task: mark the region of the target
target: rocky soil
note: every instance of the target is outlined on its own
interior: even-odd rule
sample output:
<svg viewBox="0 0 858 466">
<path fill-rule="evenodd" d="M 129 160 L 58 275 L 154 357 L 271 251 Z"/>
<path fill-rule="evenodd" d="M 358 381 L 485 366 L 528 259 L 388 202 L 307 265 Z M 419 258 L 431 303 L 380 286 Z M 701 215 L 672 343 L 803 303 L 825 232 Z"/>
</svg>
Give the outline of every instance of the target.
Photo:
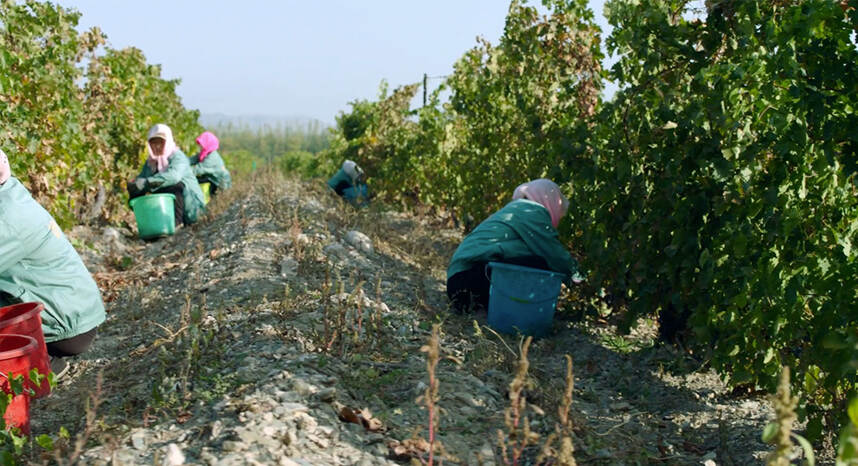
<svg viewBox="0 0 858 466">
<path fill-rule="evenodd" d="M 462 235 L 439 219 L 400 213 L 377 206 L 358 211 L 326 193 L 320 185 L 266 175 L 241 185 L 215 200 L 205 221 L 156 242 L 139 241 L 130 230 L 78 228 L 69 233 L 103 289 L 109 315 L 91 351 L 72 360 L 71 369 L 50 397 L 32 403 L 33 431 L 58 438 L 54 452 L 32 453 L 32 462 L 54 457 L 91 464 L 187 464 L 374 465 L 401 464 L 425 455 L 428 414 L 420 399 L 429 383 L 423 352 L 433 324 L 441 324 L 441 360 L 437 368 L 441 413 L 437 430 L 448 464 L 503 464 L 497 431 L 505 430 L 504 413 L 521 339 L 497 334 L 485 326 L 485 315 L 459 316 L 447 313 L 444 283 L 446 264 Z M 768 448 L 758 440 L 771 411 L 763 397 L 736 397 L 711 370 L 677 350 L 655 344 L 652 326 L 646 323 L 630 335 L 620 336 L 607 322 L 572 322 L 570 311 L 558 313 L 553 336 L 533 342 L 529 352 L 528 423 L 542 438 L 525 450 L 524 464 L 532 464 L 548 434 L 554 431 L 565 384 L 565 353 L 574 359 L 575 384 L 571 414 L 576 461 L 580 464 L 759 464 Z M 58 437 L 61 427 L 71 432 L 68 441 Z"/>
</svg>

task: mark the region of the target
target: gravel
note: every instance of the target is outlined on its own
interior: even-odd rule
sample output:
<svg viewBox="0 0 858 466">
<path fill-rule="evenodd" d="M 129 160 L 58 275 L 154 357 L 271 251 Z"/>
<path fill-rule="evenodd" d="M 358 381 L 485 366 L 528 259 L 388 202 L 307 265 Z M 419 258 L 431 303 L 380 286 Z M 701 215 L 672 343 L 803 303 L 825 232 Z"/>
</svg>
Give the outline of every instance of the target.
<svg viewBox="0 0 858 466">
<path fill-rule="evenodd" d="M 90 464 L 320 465 L 325 464 L 389 465 L 408 461 L 393 454 L 392 446 L 416 436 L 426 438 L 426 409 L 415 400 L 424 395 L 428 382 L 423 347 L 432 323 L 443 322 L 442 359 L 438 366 L 440 421 L 438 435 L 452 464 L 501 464 L 496 432 L 503 429 L 507 390 L 515 360 L 516 337 L 496 335 L 485 326 L 485 316 L 453 316 L 446 311 L 443 268 L 462 235 L 442 220 L 368 208 L 358 212 L 314 184 L 280 180 L 251 187 L 240 184 L 215 201 L 211 214 L 201 224 L 179 230 L 175 236 L 150 243 L 135 240 L 129 230 L 76 227 L 70 235 L 84 250 L 82 255 L 105 291 L 109 314 L 91 351 L 74 359 L 70 372 L 50 397 L 32 403 L 33 432 L 56 435 L 62 425 L 75 436 L 83 432 L 86 399 L 95 392 L 101 403 L 81 461 Z M 665 461 L 669 464 L 747 464 L 761 462 L 768 448 L 758 439 L 772 412 L 763 397 L 735 398 L 718 376 L 672 348 L 652 345 L 654 330 L 645 325 L 624 340 L 627 346 L 618 347 L 616 331 L 610 326 L 571 322 L 559 314 L 553 336 L 533 343 L 528 395 L 530 426 L 544 438 L 553 431 L 565 376 L 565 353 L 575 358 L 575 388 L 571 414 L 577 460 L 591 464 L 623 464 Z M 343 419 L 345 411 L 361 414 L 358 423 Z M 100 392 L 97 388 L 98 373 L 104 374 Z"/>
</svg>

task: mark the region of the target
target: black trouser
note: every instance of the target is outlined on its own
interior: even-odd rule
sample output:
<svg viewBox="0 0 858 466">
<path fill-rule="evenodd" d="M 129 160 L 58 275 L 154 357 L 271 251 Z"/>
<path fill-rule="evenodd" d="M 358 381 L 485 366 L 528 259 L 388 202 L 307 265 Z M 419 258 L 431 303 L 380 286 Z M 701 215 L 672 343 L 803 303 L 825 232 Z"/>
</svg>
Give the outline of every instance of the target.
<svg viewBox="0 0 858 466">
<path fill-rule="evenodd" d="M 71 338 L 53 342 L 46 343 L 48 354 L 53 357 L 66 357 L 80 354 L 86 351 L 91 345 L 95 338 L 98 330 L 95 327 L 94 329 Z"/>
<path fill-rule="evenodd" d="M 452 310 L 461 313 L 480 308 L 487 309 L 489 297 L 490 283 L 485 270 L 487 262 L 479 262 L 469 269 L 455 274 L 447 280 L 447 293 L 452 305 Z M 519 258 L 505 259 L 499 262 L 546 270 L 550 270 L 544 258 L 536 256 L 528 256 Z"/>
<path fill-rule="evenodd" d="M 174 185 L 162 187 L 151 191 L 150 192 L 154 194 L 173 194 L 175 198 L 174 203 L 175 224 L 177 227 L 181 221 L 186 226 L 189 224 L 185 218 L 184 209 L 184 197 L 183 193 L 185 188 L 183 183 L 180 182 Z M 130 199 L 142 196 L 147 194 L 145 191 L 140 193 L 134 194 L 129 193 Z"/>
<path fill-rule="evenodd" d="M 343 196 L 343 192 L 347 189 L 352 187 L 352 184 L 346 181 L 341 181 L 334 187 L 334 191 L 340 196 Z"/>
</svg>

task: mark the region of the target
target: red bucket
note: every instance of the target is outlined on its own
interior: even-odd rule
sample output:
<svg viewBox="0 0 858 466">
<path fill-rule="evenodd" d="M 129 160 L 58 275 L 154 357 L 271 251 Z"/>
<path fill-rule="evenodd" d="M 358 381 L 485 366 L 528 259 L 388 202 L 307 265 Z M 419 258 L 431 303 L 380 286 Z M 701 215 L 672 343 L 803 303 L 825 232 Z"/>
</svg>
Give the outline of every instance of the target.
<svg viewBox="0 0 858 466">
<path fill-rule="evenodd" d="M 42 328 L 40 313 L 45 309 L 43 303 L 30 302 L 0 308 L 0 334 L 7 334 L 26 335 L 35 339 L 37 343 L 37 350 L 31 353 L 31 368 L 35 368 L 45 377 L 38 386 L 30 381 L 29 375 L 25 375 L 26 387 L 34 389 L 36 399 L 50 394 L 50 386 L 47 376 L 50 371 L 50 365 Z"/>
<path fill-rule="evenodd" d="M 31 365 L 32 354 L 38 350 L 38 343 L 34 338 L 24 335 L 0 334 L 0 389 L 8 394 L 13 392 L 8 379 L 10 375 L 14 377 L 19 375 L 27 378 Z M 30 425 L 29 408 L 30 396 L 26 393 L 14 395 L 3 416 L 7 427 L 17 427 L 27 436 L 30 432 Z"/>
</svg>

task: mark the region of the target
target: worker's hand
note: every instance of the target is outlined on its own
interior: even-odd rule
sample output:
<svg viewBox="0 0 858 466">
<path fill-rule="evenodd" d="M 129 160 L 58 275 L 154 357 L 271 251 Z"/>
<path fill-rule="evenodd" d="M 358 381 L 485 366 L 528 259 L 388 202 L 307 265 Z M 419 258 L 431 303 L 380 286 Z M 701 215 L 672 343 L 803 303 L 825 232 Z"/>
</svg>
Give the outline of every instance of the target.
<svg viewBox="0 0 858 466">
<path fill-rule="evenodd" d="M 146 178 L 137 178 L 127 184 L 128 193 L 132 196 L 144 193 L 148 184 Z"/>
</svg>

